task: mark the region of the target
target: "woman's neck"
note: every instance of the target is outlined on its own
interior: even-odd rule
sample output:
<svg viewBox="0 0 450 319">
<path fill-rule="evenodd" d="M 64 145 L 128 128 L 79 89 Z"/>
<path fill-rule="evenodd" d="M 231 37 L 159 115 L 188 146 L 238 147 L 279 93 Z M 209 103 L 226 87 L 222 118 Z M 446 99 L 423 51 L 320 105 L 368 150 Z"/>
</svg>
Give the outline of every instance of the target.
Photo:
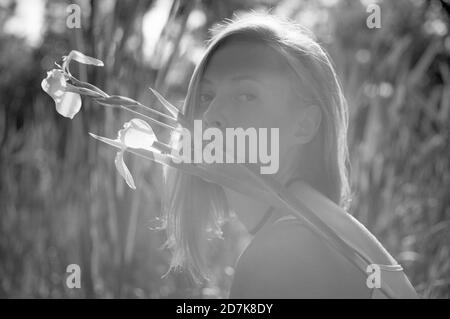
<svg viewBox="0 0 450 319">
<path fill-rule="evenodd" d="M 238 217 L 240 221 L 245 227 L 251 235 L 255 234 L 267 225 L 269 225 L 279 218 L 286 214 L 286 212 L 274 208 L 264 202 L 256 200 L 245 195 L 228 189 L 225 192 L 229 203 L 231 203 L 231 207 Z M 285 187 L 290 188 L 292 187 L 294 183 L 302 180 L 299 178 L 289 178 L 286 183 L 283 183 Z"/>
<path fill-rule="evenodd" d="M 325 171 L 321 165 L 322 161 L 318 160 L 313 161 L 312 156 L 300 157 L 298 151 L 290 151 L 285 157 L 289 160 L 281 163 L 279 172 L 271 177 L 289 189 L 297 181 L 301 181 L 308 184 L 312 187 L 321 192 L 327 196 L 327 191 L 330 186 L 325 177 Z M 228 201 L 241 222 L 249 232 L 255 232 L 255 228 L 262 227 L 271 223 L 287 213 L 276 209 L 267 218 L 267 213 L 270 209 L 270 205 L 247 196 L 227 189 L 226 193 Z M 303 155 L 316 153 L 309 150 L 303 150 Z M 262 226 L 260 224 L 265 217 L 266 219 Z"/>
</svg>

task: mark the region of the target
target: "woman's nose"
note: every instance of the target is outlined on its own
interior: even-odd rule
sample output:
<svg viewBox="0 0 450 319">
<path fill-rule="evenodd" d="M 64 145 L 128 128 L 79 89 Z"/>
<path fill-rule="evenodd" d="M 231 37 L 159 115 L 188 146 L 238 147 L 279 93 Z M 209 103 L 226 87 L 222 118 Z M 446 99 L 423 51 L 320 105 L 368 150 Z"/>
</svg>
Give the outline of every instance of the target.
<svg viewBox="0 0 450 319">
<path fill-rule="evenodd" d="M 215 127 L 220 129 L 224 129 L 226 126 L 226 122 L 224 117 L 222 113 L 222 111 L 217 103 L 211 103 L 208 108 L 205 112 L 203 118 L 204 121 L 207 127 Z"/>
</svg>

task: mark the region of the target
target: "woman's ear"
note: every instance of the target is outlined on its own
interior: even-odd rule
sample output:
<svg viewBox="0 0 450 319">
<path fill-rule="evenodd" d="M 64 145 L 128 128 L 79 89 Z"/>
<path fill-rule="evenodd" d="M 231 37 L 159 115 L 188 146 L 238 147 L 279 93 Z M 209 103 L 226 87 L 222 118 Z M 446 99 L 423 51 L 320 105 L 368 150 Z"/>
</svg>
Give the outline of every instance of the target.
<svg viewBox="0 0 450 319">
<path fill-rule="evenodd" d="M 315 105 L 310 105 L 303 109 L 302 112 L 301 119 L 297 123 L 296 130 L 294 134 L 295 138 L 299 144 L 305 144 L 311 141 L 317 133 L 319 129 L 321 123 L 322 117 L 322 112 L 319 106 Z"/>
</svg>

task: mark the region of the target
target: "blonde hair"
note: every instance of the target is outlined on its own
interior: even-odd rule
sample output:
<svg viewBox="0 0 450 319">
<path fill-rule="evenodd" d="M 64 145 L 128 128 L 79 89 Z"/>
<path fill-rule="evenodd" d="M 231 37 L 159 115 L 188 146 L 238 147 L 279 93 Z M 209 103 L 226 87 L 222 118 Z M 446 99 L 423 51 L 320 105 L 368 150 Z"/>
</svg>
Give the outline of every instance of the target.
<svg viewBox="0 0 450 319">
<path fill-rule="evenodd" d="M 312 97 L 322 110 L 321 132 L 323 145 L 323 170 L 330 187 L 322 192 L 337 204 L 345 208 L 348 202 L 350 190 L 347 171 L 348 157 L 347 141 L 346 141 L 348 121 L 347 106 L 337 77 L 329 57 L 308 31 L 293 22 L 268 14 L 250 13 L 226 22 L 213 29 L 213 36 L 209 41 L 206 51 L 201 61 L 194 70 L 183 107 L 183 112 L 189 120 L 194 120 L 194 110 L 198 100 L 198 86 L 207 64 L 214 52 L 229 39 L 241 37 L 266 44 L 275 49 L 285 60 L 297 76 L 300 85 L 311 88 Z M 186 270 L 198 284 L 208 278 L 207 251 L 208 239 L 222 236 L 221 226 L 230 217 L 224 192 L 221 186 L 207 182 L 195 177 L 186 175 L 167 168 L 164 173 L 165 181 L 165 197 L 163 203 L 163 227 L 166 231 L 167 240 L 164 246 L 173 250 L 169 271 L 179 267 Z"/>
</svg>

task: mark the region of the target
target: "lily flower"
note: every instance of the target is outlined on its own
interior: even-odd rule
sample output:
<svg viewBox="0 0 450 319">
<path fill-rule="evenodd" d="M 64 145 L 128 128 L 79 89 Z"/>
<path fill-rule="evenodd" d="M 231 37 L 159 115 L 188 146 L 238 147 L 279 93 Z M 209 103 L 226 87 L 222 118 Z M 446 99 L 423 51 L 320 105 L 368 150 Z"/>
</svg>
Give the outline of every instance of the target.
<svg viewBox="0 0 450 319">
<path fill-rule="evenodd" d="M 151 151 L 155 151 L 153 144 L 158 141 L 150 125 L 144 121 L 139 119 L 133 119 L 123 125 L 125 126 L 118 133 L 117 141 L 121 143 L 122 148 L 117 154 L 115 158 L 115 166 L 121 176 L 123 177 L 130 188 L 136 189 L 136 187 L 132 176 L 124 161 L 124 154 L 127 148 L 139 149 L 143 149 Z"/>
<path fill-rule="evenodd" d="M 47 78 L 42 81 L 41 84 L 42 89 L 49 95 L 52 97 L 56 105 L 56 109 L 58 113 L 65 117 L 72 119 L 79 111 L 81 107 L 81 98 L 80 94 L 72 92 L 67 91 L 68 84 L 67 84 L 64 72 L 59 69 L 53 69 L 47 73 Z"/>
<path fill-rule="evenodd" d="M 47 77 L 41 82 L 41 86 L 44 91 L 52 97 L 55 102 L 57 112 L 63 116 L 72 119 L 80 111 L 82 103 L 80 93 L 93 96 L 101 96 L 101 94 L 86 88 L 79 88 L 67 83 L 67 80 L 72 77 L 69 70 L 69 65 L 72 60 L 85 64 L 97 66 L 103 66 L 103 62 L 97 59 L 87 56 L 76 50 L 72 50 L 69 55 L 63 57 L 63 65 L 58 69 L 54 69 L 48 72 L 47 73 Z"/>
</svg>

